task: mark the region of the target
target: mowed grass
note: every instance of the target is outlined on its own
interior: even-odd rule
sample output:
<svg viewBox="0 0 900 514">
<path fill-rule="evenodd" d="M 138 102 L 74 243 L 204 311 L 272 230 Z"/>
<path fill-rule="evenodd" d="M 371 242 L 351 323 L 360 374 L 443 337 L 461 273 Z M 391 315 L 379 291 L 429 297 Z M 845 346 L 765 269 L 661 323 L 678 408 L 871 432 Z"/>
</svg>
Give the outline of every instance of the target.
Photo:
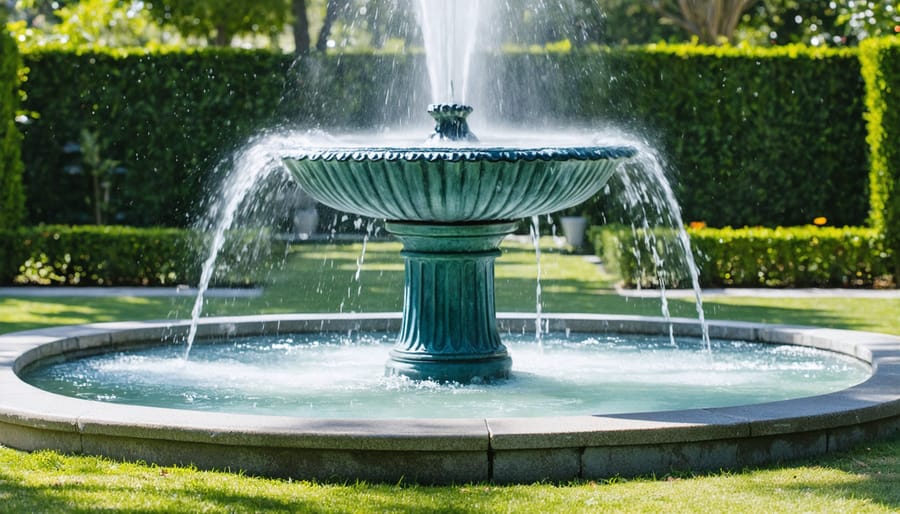
<svg viewBox="0 0 900 514">
<path fill-rule="evenodd" d="M 204 315 L 266 314 L 300 312 L 396 312 L 402 308 L 403 267 L 399 244 L 390 242 L 370 242 L 363 253 L 361 244 L 304 244 L 291 247 L 283 263 L 265 277 L 264 294 L 257 298 L 210 298 L 205 302 Z M 793 324 L 805 324 L 900 334 L 900 299 L 844 298 L 782 298 L 719 297 L 705 299 L 706 318 Z M 188 318 L 194 298 L 184 297 L 158 298 L 132 297 L 77 297 L 30 298 L 23 296 L 0 297 L 0 333 L 58 325 L 108 321 Z M 659 298 L 623 298 L 612 290 L 616 279 L 581 256 L 565 254 L 545 237 L 541 257 L 541 295 L 543 311 L 547 313 L 569 312 L 650 315 L 660 315 L 661 307 Z M 535 252 L 529 243 L 509 241 L 503 245 L 503 254 L 495 263 L 497 311 L 536 312 L 537 270 Z M 669 307 L 673 316 L 696 317 L 696 307 L 692 299 L 669 298 Z"/>
<path fill-rule="evenodd" d="M 848 512 L 900 512 L 900 439 L 865 446 L 841 455 L 769 468 L 732 471 L 695 476 L 676 472 L 665 476 L 592 482 L 506 486 L 483 484 L 431 487 L 402 484 L 340 484 L 297 482 L 249 477 L 236 473 L 213 472 L 110 461 L 104 458 L 64 456 L 51 452 L 27 453 L 0 447 L 0 512 L 338 512 Z M 361 244 L 332 245 L 314 244 L 293 246 L 281 267 L 267 277 L 263 296 L 251 299 L 209 299 L 205 307 L 208 315 L 298 312 L 379 312 L 400 310 L 403 275 L 398 244 L 370 242 L 363 257 Z M 705 300 L 707 318 L 817 325 L 900 334 L 900 300 L 831 298 L 789 299 L 728 297 Z M 32 298 L 16 296 L 0 298 L 0 332 L 67 324 L 122 320 L 186 318 L 192 306 L 192 298 Z M 613 293 L 613 278 L 580 256 L 565 255 L 547 240 L 541 256 L 543 311 L 659 315 L 659 299 L 626 299 Z M 528 243 L 507 242 L 496 269 L 496 292 L 499 311 L 534 312 L 536 303 L 536 256 Z M 696 317 L 693 301 L 670 299 L 673 316 Z"/>
<path fill-rule="evenodd" d="M 0 447 L 0 512 L 220 512 L 224 513 L 269 512 L 353 513 L 358 512 L 412 513 L 417 512 L 453 513 L 472 512 L 498 513 L 597 512 L 692 512 L 767 513 L 786 512 L 883 513 L 900 511 L 900 444 L 881 443 L 818 461 L 782 467 L 694 476 L 677 474 L 628 480 L 504 486 L 477 484 L 435 487 L 400 484 L 381 485 L 361 483 L 339 484 L 300 482 L 249 477 L 238 474 L 118 462 L 102 458 L 62 456 L 53 452 L 24 453 Z"/>
</svg>

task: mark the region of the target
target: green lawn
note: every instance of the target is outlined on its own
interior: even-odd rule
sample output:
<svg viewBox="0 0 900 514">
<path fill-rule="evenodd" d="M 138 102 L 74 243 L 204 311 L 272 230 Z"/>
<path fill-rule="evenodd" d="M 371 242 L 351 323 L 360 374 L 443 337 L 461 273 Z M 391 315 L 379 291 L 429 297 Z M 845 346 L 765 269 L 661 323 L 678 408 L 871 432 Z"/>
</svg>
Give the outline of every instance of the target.
<svg viewBox="0 0 900 514">
<path fill-rule="evenodd" d="M 402 300 L 403 272 L 399 243 L 369 243 L 357 279 L 357 263 L 363 254 L 361 244 L 331 245 L 299 245 L 292 247 L 283 264 L 267 276 L 264 296 L 257 298 L 207 299 L 205 315 L 226 315 L 301 312 L 371 312 L 400 311 Z M 791 299 L 721 297 L 704 300 L 708 319 L 728 319 L 774 323 L 808 324 L 900 334 L 900 299 L 803 298 Z M 192 298 L 88 298 L 76 297 L 44 298 L 2 297 L 0 301 L 0 333 L 54 325 L 105 321 L 186 318 L 193 304 Z M 627 299 L 616 295 L 612 288 L 615 279 L 581 257 L 563 254 L 546 239 L 542 254 L 542 288 L 543 312 L 564 312 L 660 315 L 659 299 Z M 534 312 L 536 305 L 536 261 L 534 252 L 528 244 L 506 243 L 496 266 L 496 295 L 498 311 Z M 696 317 L 694 301 L 676 298 L 668 300 L 673 316 Z"/>
<path fill-rule="evenodd" d="M 472 484 L 449 487 L 427 487 L 407 485 L 322 484 L 261 479 L 238 475 L 115 462 L 99 458 L 61 456 L 51 452 L 26 453 L 0 447 L 0 512 L 93 512 L 97 510 L 128 512 L 561 512 L 898 512 L 900 507 L 900 438 L 812 462 L 792 463 L 777 467 L 697 476 L 680 475 L 628 480 L 511 486 Z M 399 310 L 402 267 L 396 243 L 370 243 L 357 280 L 356 276 L 361 245 L 302 245 L 293 247 L 282 268 L 268 277 L 263 297 L 251 299 L 209 299 L 207 314 L 350 311 L 365 312 Z M 707 318 L 819 325 L 900 334 L 900 301 L 838 298 L 786 299 L 729 297 L 706 300 Z M 64 324 L 133 319 L 184 318 L 193 304 L 190 298 L 48 298 L 0 297 L 0 332 Z M 543 311 L 657 315 L 660 310 L 659 300 L 621 298 L 611 290 L 612 278 L 584 259 L 544 248 L 542 263 Z M 496 267 L 498 311 L 535 311 L 535 256 L 526 244 L 508 244 Z M 692 317 L 695 312 L 693 302 L 671 299 L 672 315 Z"/>
<path fill-rule="evenodd" d="M 514 512 L 518 513 L 577 512 L 708 512 L 751 513 L 792 512 L 876 513 L 897 512 L 900 507 L 900 444 L 880 444 L 819 462 L 769 469 L 696 476 L 674 476 L 602 482 L 508 486 L 476 484 L 442 487 L 429 487 L 409 485 L 328 484 L 252 478 L 239 475 L 115 462 L 100 458 L 68 457 L 49 452 L 30 454 L 0 448 L 0 512 L 95 512 L 100 509 L 113 512 L 304 512 L 327 513 L 364 512 Z"/>
</svg>

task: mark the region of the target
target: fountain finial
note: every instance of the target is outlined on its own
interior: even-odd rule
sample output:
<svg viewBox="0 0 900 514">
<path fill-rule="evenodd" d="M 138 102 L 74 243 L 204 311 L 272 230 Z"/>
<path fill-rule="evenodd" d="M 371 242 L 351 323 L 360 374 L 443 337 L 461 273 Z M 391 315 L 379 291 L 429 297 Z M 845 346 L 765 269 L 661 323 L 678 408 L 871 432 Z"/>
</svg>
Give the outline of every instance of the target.
<svg viewBox="0 0 900 514">
<path fill-rule="evenodd" d="M 431 104 L 428 108 L 428 113 L 433 117 L 436 122 L 434 132 L 429 136 L 429 140 L 478 142 L 478 138 L 470 132 L 465 118 L 474 110 L 471 106 L 460 104 Z"/>
</svg>

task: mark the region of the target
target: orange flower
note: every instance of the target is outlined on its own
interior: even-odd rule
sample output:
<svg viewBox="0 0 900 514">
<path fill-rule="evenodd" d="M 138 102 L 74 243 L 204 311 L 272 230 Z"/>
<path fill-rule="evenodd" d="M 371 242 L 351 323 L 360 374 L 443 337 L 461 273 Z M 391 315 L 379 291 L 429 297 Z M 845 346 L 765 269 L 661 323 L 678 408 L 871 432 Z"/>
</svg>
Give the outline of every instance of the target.
<svg viewBox="0 0 900 514">
<path fill-rule="evenodd" d="M 827 222 L 827 218 L 823 216 L 820 216 L 815 218 L 814 217 L 813 224 L 817 226 L 822 226 L 826 224 Z"/>
<path fill-rule="evenodd" d="M 689 223 L 689 227 L 692 229 L 696 230 L 698 229 L 702 229 L 706 227 L 706 223 L 703 221 L 693 221 Z"/>
</svg>

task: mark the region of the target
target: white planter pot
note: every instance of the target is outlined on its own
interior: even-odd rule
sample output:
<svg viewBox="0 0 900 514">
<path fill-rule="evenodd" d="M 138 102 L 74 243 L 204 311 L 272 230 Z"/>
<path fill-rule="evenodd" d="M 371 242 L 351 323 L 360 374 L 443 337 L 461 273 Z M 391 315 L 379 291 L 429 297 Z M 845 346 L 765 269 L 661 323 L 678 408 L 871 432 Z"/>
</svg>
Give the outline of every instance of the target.
<svg viewBox="0 0 900 514">
<path fill-rule="evenodd" d="M 561 222 L 563 233 L 570 245 L 577 248 L 583 246 L 587 222 L 586 218 L 579 216 L 574 216 L 570 217 L 562 217 Z"/>
</svg>

